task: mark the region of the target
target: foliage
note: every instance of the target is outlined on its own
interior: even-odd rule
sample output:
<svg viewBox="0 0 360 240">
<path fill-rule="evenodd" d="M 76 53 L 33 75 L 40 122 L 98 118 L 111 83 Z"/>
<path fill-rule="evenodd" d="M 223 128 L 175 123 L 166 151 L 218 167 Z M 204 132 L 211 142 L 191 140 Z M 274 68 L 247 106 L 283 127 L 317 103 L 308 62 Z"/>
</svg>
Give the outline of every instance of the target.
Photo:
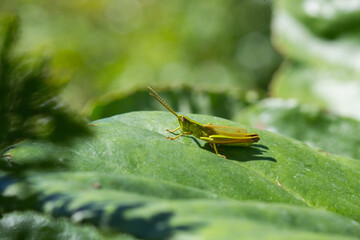
<svg viewBox="0 0 360 240">
<path fill-rule="evenodd" d="M 0 33 L 0 144 L 1 152 L 0 167 L 0 239 L 37 238 L 128 239 L 357 239 L 360 235 L 360 189 L 357 183 L 360 174 L 358 121 L 349 117 L 358 118 L 359 81 L 357 25 L 359 21 L 358 10 L 349 2 L 332 1 L 274 0 L 273 23 L 273 41 L 286 60 L 269 86 L 270 77 L 280 61 L 269 41 L 270 1 L 255 0 L 233 1 L 144 1 L 130 0 L 62 1 L 50 4 L 46 1 L 5 0 L 0 2 L 1 9 L 20 13 L 23 22 L 22 37 L 18 37 L 18 20 L 11 15 L 3 17 Z M 170 142 L 164 137 L 173 135 L 164 129 L 178 127 L 176 119 L 168 112 L 130 112 L 136 110 L 165 109 L 144 91 L 147 85 L 153 86 L 176 110 L 185 113 L 201 113 L 207 115 L 185 114 L 200 122 L 241 127 L 260 134 L 261 141 L 247 148 L 219 146 L 219 151 L 228 159 L 219 158 L 207 143 L 187 135 Z M 76 109 L 81 109 L 89 99 L 84 113 L 95 122 L 90 122 L 91 136 L 82 120 L 59 102 L 60 87 L 65 79 L 73 79 L 60 97 Z M 270 95 L 284 99 L 266 99 L 254 105 L 260 99 L 265 97 L 265 90 L 270 90 Z M 242 123 L 234 122 L 206 115 L 222 116 Z M 44 60 L 44 56 L 54 56 L 53 61 Z M 270 131 L 254 129 L 246 125 Z"/>
<path fill-rule="evenodd" d="M 54 59 L 53 66 L 58 72 L 73 73 L 71 81 L 62 96 L 64 100 L 80 111 L 88 100 L 97 100 L 107 95 L 115 101 L 122 96 L 130 96 L 150 85 L 156 88 L 175 90 L 183 86 L 207 92 L 230 92 L 238 98 L 247 90 L 251 89 L 255 91 L 265 92 L 271 76 L 278 66 L 281 59 L 272 46 L 270 40 L 271 1 L 256 0 L 230 1 L 209 0 L 204 2 L 188 0 L 158 1 L 112 0 L 80 1 L 63 0 L 52 4 L 45 0 L 36 0 L 31 2 L 24 0 L 1 0 L 0 8 L 21 13 L 23 32 L 19 48 L 36 52 L 45 50 Z M 133 105 L 131 111 L 142 110 L 141 105 Z"/>
<path fill-rule="evenodd" d="M 170 113 L 158 112 L 134 112 L 96 121 L 91 123 L 95 135 L 86 139 L 76 140 L 72 146 L 57 146 L 49 143 L 28 141 L 19 144 L 6 153 L 12 155 L 14 162 L 21 165 L 38 158 L 52 154 L 56 163 L 69 162 L 66 170 L 60 164 L 53 173 L 33 172 L 26 177 L 37 194 L 34 205 L 56 217 L 65 216 L 70 218 L 74 221 L 91 223 L 102 229 L 110 229 L 146 239 L 164 239 L 185 236 L 211 239 L 210 235 L 216 232 L 215 239 L 232 239 L 236 236 L 259 239 L 258 227 L 265 225 L 262 231 L 279 239 L 294 238 L 325 239 L 355 237 L 360 234 L 359 218 L 360 214 L 359 187 L 357 180 L 360 176 L 360 162 L 353 159 L 326 154 L 293 139 L 265 131 L 257 130 L 261 138 L 260 142 L 252 147 L 246 148 L 220 147 L 221 153 L 226 155 L 228 159 L 219 158 L 208 145 L 191 137 L 184 137 L 172 142 L 164 138 L 170 134 L 163 129 L 176 127 L 177 121 Z M 3 176 L 4 188 L 3 195 L 22 198 L 21 183 Z M 202 115 L 188 115 L 197 121 L 232 126 L 239 125 L 234 122 Z"/>
<path fill-rule="evenodd" d="M 295 100 L 266 99 L 248 108 L 243 112 L 237 116 L 238 121 L 258 128 L 265 129 L 292 137 L 302 141 L 311 146 L 320 148 L 325 151 L 332 153 L 350 157 L 360 160 L 360 149 L 357 147 L 360 146 L 360 122 L 354 119 L 339 116 L 323 111 L 316 107 L 297 103 Z"/>
<path fill-rule="evenodd" d="M 17 17 L 10 15 L 2 18 L 1 26 L 0 59 L 0 150 L 26 138 L 38 138 L 42 135 L 51 141 L 66 143 L 75 135 L 85 135 L 89 133 L 85 127 L 84 122 L 74 117 L 74 114 L 69 112 L 66 107 L 60 105 L 57 99 L 59 88 L 55 85 L 51 84 L 51 76 L 47 61 L 42 59 L 34 59 L 24 56 L 14 56 L 14 48 L 18 35 L 18 31 L 19 25 Z"/>
<path fill-rule="evenodd" d="M 275 6 L 275 11 L 273 23 L 273 35 L 274 43 L 278 49 L 283 54 L 287 61 L 275 76 L 270 89 L 273 97 L 288 98 L 296 98 L 299 102 L 313 105 L 340 115 L 360 119 L 360 105 L 355 103 L 360 102 L 360 73 L 358 65 L 360 59 L 359 36 L 357 28 L 359 20 L 359 8 L 353 7 L 355 2 L 347 1 L 315 1 L 297 0 L 293 1 L 277 0 Z"/>
<path fill-rule="evenodd" d="M 251 101 L 244 96 L 240 97 L 237 97 L 227 92 L 212 91 L 204 90 L 194 90 L 189 87 L 183 87 L 179 89 L 169 89 L 161 87 L 156 89 L 160 95 L 167 99 L 169 105 L 176 111 L 199 113 L 209 115 L 220 116 L 231 120 L 237 112 L 235 110 L 239 111 L 249 105 Z M 91 120 L 94 120 L 115 115 L 118 113 L 126 113 L 138 108 L 142 110 L 164 110 L 163 106 L 154 101 L 149 101 L 149 96 L 147 88 L 130 94 L 120 94 L 122 93 L 107 95 L 98 99 L 89 105 L 87 111 Z"/>
<path fill-rule="evenodd" d="M 19 30 L 19 19 L 13 15 L 4 15 L 0 20 L 0 104 L 0 169 L 27 183 L 24 174 L 29 170 L 35 170 L 40 169 L 49 171 L 54 168 L 54 160 L 49 156 L 45 156 L 41 159 L 38 158 L 27 164 L 17 165 L 12 162 L 12 157 L 4 152 L 12 148 L 11 144 L 27 139 L 35 139 L 52 142 L 58 144 L 70 144 L 75 137 L 86 136 L 90 136 L 90 130 L 85 126 L 85 121 L 76 117 L 64 106 L 60 105 L 57 99 L 59 91 L 59 86 L 53 84 L 47 60 L 25 56 L 17 56 L 14 52 Z M 0 212 L 4 212 L 4 206 L 9 206 L 7 211 L 16 210 L 23 210 L 29 208 L 34 202 L 34 196 L 29 186 L 24 188 L 23 194 L 27 197 L 27 201 L 17 208 L 13 207 L 13 198 L 0 198 Z M 67 164 L 63 162 L 63 167 Z"/>
<path fill-rule="evenodd" d="M 16 212 L 4 214 L 3 218 L 0 219 L 0 238 L 3 240 L 13 240 L 36 239 L 50 239 L 59 240 L 68 239 L 91 240 L 107 239 L 118 240 L 134 240 L 131 237 L 118 235 L 117 237 L 109 235 L 110 236 L 102 236 L 94 227 L 86 226 L 76 226 L 67 220 L 65 219 L 55 219 L 33 211 L 29 211 L 27 212 Z"/>
</svg>

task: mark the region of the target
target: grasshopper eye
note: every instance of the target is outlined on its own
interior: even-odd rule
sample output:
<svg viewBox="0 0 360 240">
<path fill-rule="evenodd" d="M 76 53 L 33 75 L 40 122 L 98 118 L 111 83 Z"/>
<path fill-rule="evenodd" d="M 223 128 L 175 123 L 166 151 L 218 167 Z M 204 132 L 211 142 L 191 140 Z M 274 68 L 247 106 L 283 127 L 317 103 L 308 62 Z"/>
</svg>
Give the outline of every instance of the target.
<svg viewBox="0 0 360 240">
<path fill-rule="evenodd" d="M 186 120 L 186 119 L 183 115 L 181 118 L 182 123 L 183 122 L 187 121 Z"/>
</svg>

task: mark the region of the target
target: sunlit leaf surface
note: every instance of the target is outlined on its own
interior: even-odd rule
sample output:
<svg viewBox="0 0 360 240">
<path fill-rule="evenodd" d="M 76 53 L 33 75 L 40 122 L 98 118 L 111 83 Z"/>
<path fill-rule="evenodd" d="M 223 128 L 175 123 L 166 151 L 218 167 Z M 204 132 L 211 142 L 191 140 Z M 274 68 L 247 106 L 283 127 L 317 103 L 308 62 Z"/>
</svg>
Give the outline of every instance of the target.
<svg viewBox="0 0 360 240">
<path fill-rule="evenodd" d="M 277 239 L 287 239 L 291 236 L 298 238 L 319 239 L 354 238 L 360 234 L 359 218 L 360 206 L 359 186 L 356 181 L 360 176 L 360 162 L 349 158 L 342 158 L 313 149 L 302 143 L 291 138 L 265 131 L 247 128 L 249 132 L 258 132 L 261 138 L 260 142 L 248 148 L 219 146 L 220 152 L 229 158 L 225 159 L 217 156 L 207 144 L 192 137 L 182 137 L 172 142 L 164 137 L 170 135 L 164 128 L 175 128 L 178 122 L 171 113 L 161 112 L 134 112 L 96 121 L 91 123 L 96 135 L 85 140 L 78 140 L 70 147 L 57 147 L 51 144 L 27 141 L 19 144 L 7 153 L 13 155 L 13 165 L 19 165 L 48 156 L 54 157 L 54 161 L 67 163 L 67 169 L 61 165 L 52 173 L 29 172 L 26 179 L 36 194 L 34 204 L 39 210 L 57 217 L 64 216 L 76 222 L 96 224 L 100 229 L 109 229 L 142 238 L 165 239 L 171 237 L 175 239 L 186 236 L 190 239 L 200 237 L 208 239 L 231 239 L 243 237 L 250 239 L 256 239 L 269 235 L 273 236 Z M 21 193 L 21 183 L 3 175 L 3 196 L 16 198 Z M 188 115 L 200 122 L 239 127 L 238 123 L 203 115 Z"/>
</svg>

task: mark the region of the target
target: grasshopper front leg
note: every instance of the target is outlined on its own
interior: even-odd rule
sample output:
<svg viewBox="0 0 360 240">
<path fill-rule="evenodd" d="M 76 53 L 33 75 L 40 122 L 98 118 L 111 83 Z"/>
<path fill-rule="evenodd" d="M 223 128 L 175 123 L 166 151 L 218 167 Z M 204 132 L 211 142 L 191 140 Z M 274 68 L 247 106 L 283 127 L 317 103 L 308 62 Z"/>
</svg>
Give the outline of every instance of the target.
<svg viewBox="0 0 360 240">
<path fill-rule="evenodd" d="M 173 133 L 180 129 L 181 127 L 180 125 L 179 127 L 173 130 L 171 130 L 167 128 L 165 130 L 169 132 Z M 186 133 L 183 133 L 173 138 L 169 137 L 166 137 L 167 139 L 174 140 L 179 137 L 185 134 Z"/>
<path fill-rule="evenodd" d="M 166 137 L 167 139 L 174 140 L 179 137 L 180 137 L 184 135 L 188 135 L 191 133 L 185 132 L 182 133 L 173 138 L 169 137 Z"/>
<path fill-rule="evenodd" d="M 179 127 L 173 130 L 171 130 L 167 128 L 165 130 L 169 132 L 173 133 L 181 128 L 181 126 L 179 126 Z"/>
</svg>

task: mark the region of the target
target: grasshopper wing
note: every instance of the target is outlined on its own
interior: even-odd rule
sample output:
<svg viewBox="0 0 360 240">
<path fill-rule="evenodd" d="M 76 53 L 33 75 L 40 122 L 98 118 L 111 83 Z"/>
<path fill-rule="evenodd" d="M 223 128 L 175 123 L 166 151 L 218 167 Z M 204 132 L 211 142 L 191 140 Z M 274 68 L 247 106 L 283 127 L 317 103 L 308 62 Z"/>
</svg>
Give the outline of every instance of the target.
<svg viewBox="0 0 360 240">
<path fill-rule="evenodd" d="M 234 127 L 222 126 L 209 124 L 205 124 L 204 127 L 212 131 L 214 133 L 211 135 L 221 135 L 235 137 L 242 137 L 247 135 L 247 130 L 243 128 Z"/>
</svg>

